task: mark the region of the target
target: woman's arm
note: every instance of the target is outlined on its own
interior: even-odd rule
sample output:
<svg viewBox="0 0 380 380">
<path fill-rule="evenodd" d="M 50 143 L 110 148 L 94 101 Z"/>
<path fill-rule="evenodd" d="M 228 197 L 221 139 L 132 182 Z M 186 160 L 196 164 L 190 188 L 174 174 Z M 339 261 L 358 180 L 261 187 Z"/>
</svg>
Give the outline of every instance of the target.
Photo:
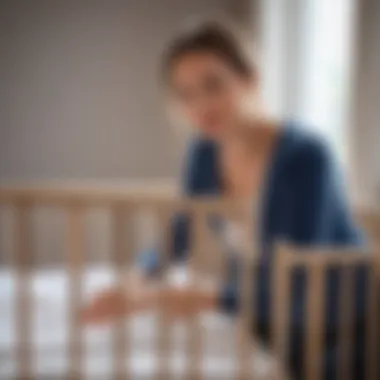
<svg viewBox="0 0 380 380">
<path fill-rule="evenodd" d="M 204 305 L 211 305 L 216 297 L 207 292 L 196 290 L 190 288 L 181 290 L 161 289 L 158 293 L 153 290 L 158 289 L 158 284 L 154 282 L 156 276 L 161 274 L 162 268 L 159 254 L 155 248 L 139 253 L 136 264 L 125 283 L 101 293 L 94 300 L 84 311 L 86 321 L 108 321 L 126 313 L 140 310 L 153 306 L 155 302 L 164 302 L 164 300 L 171 300 L 177 305 L 187 305 L 188 310 Z M 182 178 L 182 193 L 186 196 L 196 196 L 208 191 L 209 184 L 208 179 L 216 173 L 210 173 L 213 169 L 212 165 L 213 155 L 210 145 L 201 140 L 194 140 L 191 144 L 185 162 Z M 190 221 L 188 215 L 180 213 L 174 216 L 171 226 L 172 236 L 169 255 L 172 262 L 183 262 L 186 258 L 189 248 L 189 236 L 188 232 Z M 171 308 L 170 303 L 166 303 L 166 308 Z M 138 293 L 136 289 L 147 289 Z"/>
<path fill-rule="evenodd" d="M 173 286 L 163 287 L 152 281 L 146 282 L 142 286 L 132 281 L 104 291 L 90 302 L 82 312 L 82 319 L 84 324 L 101 324 L 113 322 L 117 320 L 122 319 L 129 315 L 153 309 L 158 309 L 162 311 L 170 317 L 177 318 L 189 317 L 203 311 L 210 310 L 216 310 L 218 307 L 218 292 L 214 289 L 198 287 L 197 284 L 192 284 L 185 287 L 179 287 Z"/>
<path fill-rule="evenodd" d="M 209 172 L 215 170 L 213 164 L 214 160 L 213 149 L 212 145 L 206 141 L 198 139 L 194 139 L 190 143 L 183 167 L 181 178 L 181 192 L 184 197 L 192 197 L 204 194 L 209 190 L 209 178 L 216 174 Z M 183 262 L 187 257 L 190 243 L 189 238 L 190 218 L 184 213 L 179 213 L 174 215 L 170 225 L 171 233 L 170 260 L 176 262 Z M 148 251 L 142 252 L 138 255 L 137 266 L 142 271 L 149 275 L 156 275 L 161 273 L 160 256 L 155 248 Z"/>
</svg>

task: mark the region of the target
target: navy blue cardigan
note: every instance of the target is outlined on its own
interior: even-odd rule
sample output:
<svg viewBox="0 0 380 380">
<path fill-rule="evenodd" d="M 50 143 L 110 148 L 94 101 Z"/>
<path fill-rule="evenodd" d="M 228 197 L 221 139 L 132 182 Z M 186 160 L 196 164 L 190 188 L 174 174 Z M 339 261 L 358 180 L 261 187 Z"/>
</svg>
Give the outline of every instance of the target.
<svg viewBox="0 0 380 380">
<path fill-rule="evenodd" d="M 338 247 L 358 245 L 362 240 L 361 235 L 354 223 L 349 210 L 342 179 L 328 148 L 324 141 L 304 129 L 298 128 L 294 123 L 287 123 L 281 130 L 268 172 L 263 199 L 260 228 L 261 264 L 257 273 L 258 291 L 253 302 L 258 302 L 259 322 L 266 323 L 270 317 L 270 305 L 271 261 L 274 243 L 279 240 L 302 246 L 333 246 Z M 185 165 L 183 180 L 183 193 L 187 196 L 217 195 L 221 193 L 220 170 L 218 164 L 218 148 L 215 143 L 201 138 L 196 138 L 191 143 Z M 177 215 L 173 223 L 173 260 L 184 260 L 188 251 L 188 229 L 189 221 L 186 215 Z M 231 260 L 229 279 L 220 295 L 221 307 L 227 311 L 235 311 L 238 306 L 238 295 L 237 286 L 238 264 Z M 305 273 L 299 271 L 294 273 L 292 280 L 293 312 L 292 322 L 299 326 L 303 318 L 305 286 Z M 336 321 L 335 306 L 338 300 L 339 274 L 333 270 L 327 275 L 327 321 L 330 325 Z M 158 255 L 154 252 L 146 252 L 140 256 L 142 266 L 151 274 L 159 268 Z M 358 278 L 359 283 L 363 283 L 363 278 Z M 359 304 L 363 303 L 359 294 Z"/>
</svg>

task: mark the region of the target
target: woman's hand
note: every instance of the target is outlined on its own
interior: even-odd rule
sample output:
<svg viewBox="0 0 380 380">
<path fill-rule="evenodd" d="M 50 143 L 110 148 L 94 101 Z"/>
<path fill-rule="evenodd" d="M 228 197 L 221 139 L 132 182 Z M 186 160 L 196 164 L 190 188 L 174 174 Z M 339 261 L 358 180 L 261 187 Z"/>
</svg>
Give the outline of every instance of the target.
<svg viewBox="0 0 380 380">
<path fill-rule="evenodd" d="M 171 287 L 161 290 L 159 294 L 158 305 L 159 309 L 172 318 L 190 317 L 204 311 L 215 310 L 217 297 L 216 292 L 214 291 L 203 289 L 191 286 L 181 288 Z"/>
<path fill-rule="evenodd" d="M 82 319 L 85 324 L 100 324 L 112 321 L 126 316 L 132 308 L 132 305 L 126 294 L 123 292 L 121 288 L 112 288 L 102 292 L 95 297 L 85 308 L 82 312 Z"/>
<path fill-rule="evenodd" d="M 135 271 L 130 273 L 127 282 L 113 288 L 107 289 L 96 295 L 94 299 L 86 306 L 82 312 L 82 321 L 86 324 L 100 324 L 112 322 L 125 317 L 130 314 L 154 307 L 155 303 L 158 299 L 158 293 L 153 284 L 140 273 Z"/>
<path fill-rule="evenodd" d="M 170 318 L 177 318 L 190 317 L 203 311 L 215 309 L 217 297 L 215 290 L 197 287 L 195 284 L 187 285 L 182 287 L 174 286 L 170 286 L 161 287 L 146 280 L 144 281 L 139 278 L 129 282 L 128 286 L 112 288 L 104 291 L 97 295 L 84 310 L 82 315 L 84 323 L 89 324 L 99 324 L 113 322 L 134 313 L 151 309 L 157 309 L 163 312 Z"/>
<path fill-rule="evenodd" d="M 181 289 L 172 287 L 154 291 L 143 294 L 133 295 L 124 292 L 119 288 L 115 288 L 104 291 L 97 296 L 85 309 L 82 315 L 84 323 L 89 324 L 100 324 L 112 322 L 137 312 L 156 308 L 164 313 L 170 318 L 176 318 L 191 317 L 203 311 L 215 309 L 216 303 L 216 294 L 213 292 L 195 289 L 190 287 Z"/>
</svg>

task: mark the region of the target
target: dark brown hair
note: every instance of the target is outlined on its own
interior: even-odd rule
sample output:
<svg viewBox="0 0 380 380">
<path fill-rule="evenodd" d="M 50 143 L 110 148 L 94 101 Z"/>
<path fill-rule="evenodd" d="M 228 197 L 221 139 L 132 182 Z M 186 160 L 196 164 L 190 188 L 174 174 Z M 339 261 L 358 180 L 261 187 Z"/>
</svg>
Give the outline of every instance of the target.
<svg viewBox="0 0 380 380">
<path fill-rule="evenodd" d="M 171 71 L 173 67 L 181 58 L 190 53 L 205 52 L 209 52 L 218 56 L 223 60 L 234 70 L 239 74 L 248 78 L 252 78 L 256 76 L 257 66 L 251 54 L 251 52 L 244 43 L 244 38 L 239 30 L 229 22 L 214 20 L 207 20 L 198 22 L 180 32 L 170 44 L 163 57 L 163 77 L 166 82 L 169 80 Z"/>
</svg>

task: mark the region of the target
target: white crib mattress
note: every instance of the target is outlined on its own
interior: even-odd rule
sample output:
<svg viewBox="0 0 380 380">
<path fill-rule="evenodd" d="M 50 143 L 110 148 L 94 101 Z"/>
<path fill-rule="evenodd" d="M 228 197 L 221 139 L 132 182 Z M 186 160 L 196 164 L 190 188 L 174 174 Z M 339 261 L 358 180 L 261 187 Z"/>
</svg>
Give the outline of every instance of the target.
<svg viewBox="0 0 380 380">
<path fill-rule="evenodd" d="M 33 296 L 33 316 L 30 321 L 33 347 L 33 368 L 36 378 L 64 376 L 68 369 L 67 345 L 68 332 L 67 315 L 67 286 L 68 278 L 65 270 L 46 270 L 33 273 L 30 279 L 31 289 Z M 202 354 L 201 369 L 206 379 L 233 379 L 236 372 L 235 328 L 233 321 L 227 317 L 215 313 L 201 316 L 198 320 L 202 327 Z M 158 351 L 156 347 L 157 317 L 152 313 L 146 313 L 126 319 L 124 328 L 131 332 L 126 365 L 133 379 L 153 379 L 158 366 Z M 17 373 L 17 359 L 14 354 L 16 343 L 14 327 L 14 314 L 15 278 L 11 271 L 3 270 L 0 273 L 0 378 L 10 378 Z M 94 327 L 83 330 L 83 372 L 87 378 L 111 378 L 113 368 L 112 355 L 112 329 L 108 327 Z M 181 378 L 181 374 L 185 374 L 188 367 L 186 348 L 187 331 L 185 324 L 179 321 L 172 325 L 170 348 L 168 354 L 168 367 L 173 379 Z M 86 271 L 83 277 L 83 288 L 84 298 L 88 298 L 94 293 L 113 282 L 113 273 L 108 267 L 95 267 Z M 275 366 L 274 360 L 262 349 L 254 348 L 252 355 L 252 379 L 272 379 Z"/>
</svg>

